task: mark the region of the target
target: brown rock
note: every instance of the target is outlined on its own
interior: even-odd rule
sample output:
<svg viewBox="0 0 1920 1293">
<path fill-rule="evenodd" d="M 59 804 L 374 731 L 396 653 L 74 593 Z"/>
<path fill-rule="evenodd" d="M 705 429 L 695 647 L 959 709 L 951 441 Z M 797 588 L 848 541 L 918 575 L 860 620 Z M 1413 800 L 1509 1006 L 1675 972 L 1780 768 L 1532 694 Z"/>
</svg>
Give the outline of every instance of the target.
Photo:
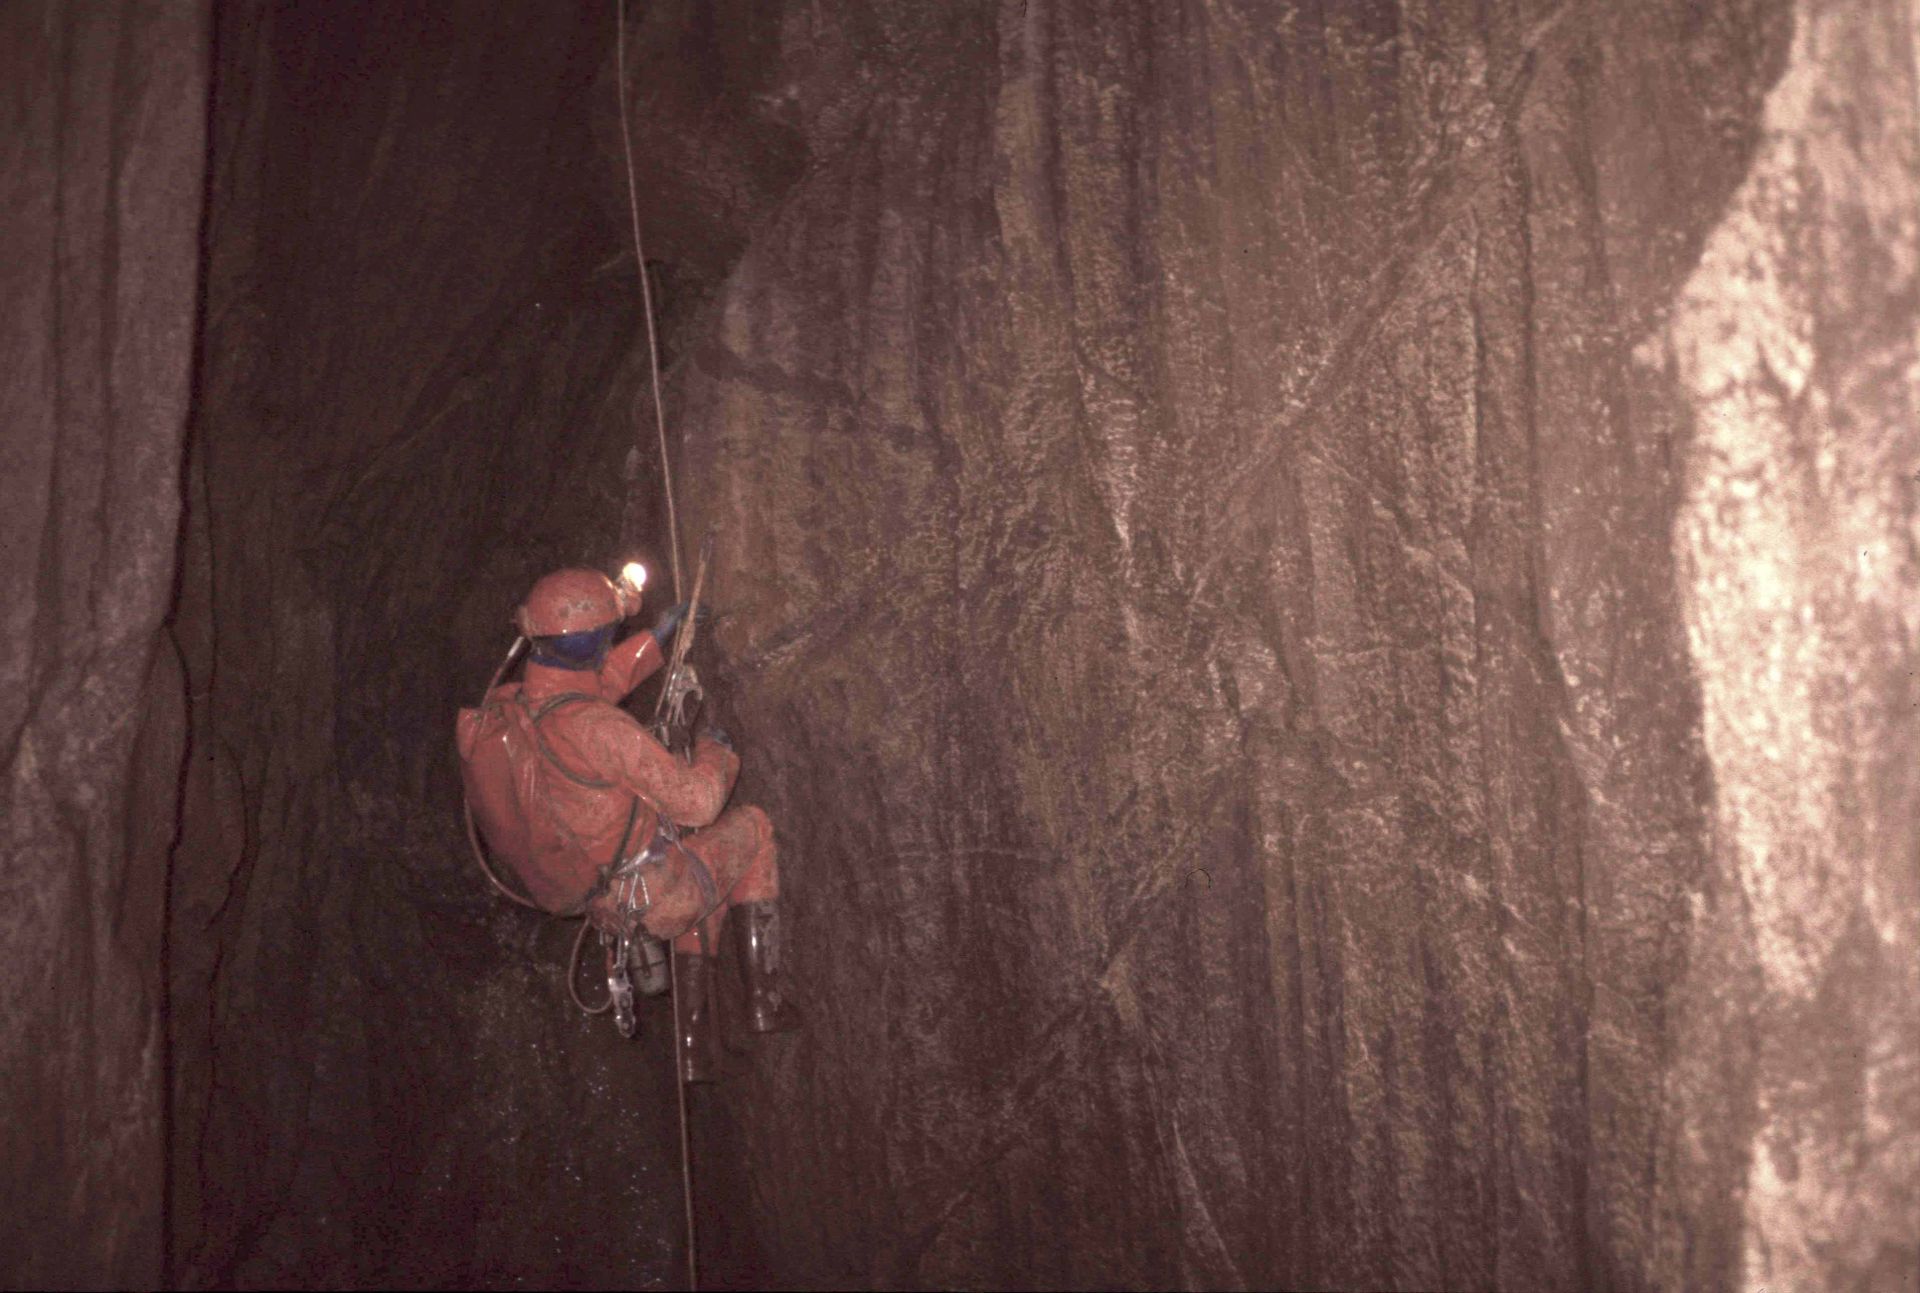
<svg viewBox="0 0 1920 1293">
<path fill-rule="evenodd" d="M 0 993 L 0 1141 L 9 1199 L 0 1220 L 0 1281 L 12 1286 L 152 1286 L 160 1277 L 163 1212 L 162 941 L 166 865 L 182 736 L 179 676 L 170 651 L 155 653 L 174 574 L 181 457 L 193 351 L 205 124 L 205 12 L 197 3 L 160 6 L 8 6 L 0 10 L 0 248 L 0 641 L 0 858 L 0 950 L 9 966 Z"/>
<path fill-rule="evenodd" d="M 1702 935 L 1741 944 L 1754 969 L 1739 989 L 1752 1107 L 1743 1123 L 1742 1250 L 1744 1278 L 1753 1286 L 1895 1288 L 1915 1278 L 1920 1217 L 1920 619 L 1920 372 L 1915 360 L 1920 303 L 1920 120 L 1914 95 L 1916 12 L 1891 5 L 1812 5 L 1801 15 L 1787 72 L 1767 97 L 1762 148 L 1687 282 L 1653 362 L 1678 374 L 1695 427 L 1677 536 L 1689 637 L 1703 695 L 1705 745 L 1714 773 L 1718 897 Z M 1694 1048 L 1720 1041 L 1712 1000 L 1735 987 L 1695 973 Z M 1682 1109 L 1682 1125 L 1700 1129 L 1700 1110 Z"/>
<path fill-rule="evenodd" d="M 897 56 L 825 100 L 810 174 L 736 268 L 681 371 L 688 489 L 721 541 L 729 697 L 744 717 L 749 792 L 784 825 L 798 975 L 822 1018 L 731 1096 L 774 1271 L 819 1283 L 1405 1287 L 1721 1287 L 1745 1277 L 1841 1278 L 1911 1260 L 1912 1158 L 1899 1122 L 1916 1056 L 1908 907 L 1913 852 L 1912 581 L 1911 257 L 1912 167 L 1912 64 L 1897 5 L 1814 7 L 1780 89 L 1792 17 L 1782 6 L 1641 4 L 1473 17 L 1464 10 L 1204 4 L 1123 8 L 1038 2 L 871 17 Z M 1786 798 L 1807 751 L 1726 752 L 1724 708 L 1757 722 L 1768 697 L 1719 681 L 1766 667 L 1734 645 L 1754 607 L 1732 576 L 1703 591 L 1691 532 L 1743 571 L 1746 523 L 1713 503 L 1698 381 L 1644 361 L 1705 245 L 1709 276 L 1725 237 L 1800 240 L 1846 252 L 1809 278 L 1824 306 L 1803 328 L 1865 433 L 1840 450 L 1810 547 L 1837 553 L 1855 530 L 1876 562 L 1814 614 L 1843 647 L 1802 672 L 1861 715 L 1850 755 L 1808 702 L 1793 721 L 1831 776 Z M 1805 1091 L 1769 1058 L 1815 1038 L 1751 984 L 1782 937 L 1789 969 L 1809 954 L 1879 1048 L 1818 1049 L 1819 1091 L 1788 1135 L 1847 1151 L 1801 1189 L 1818 1224 L 1765 1214 L 1749 1148 L 1779 1091 Z M 1755 864 L 1728 817 L 1754 777 L 1803 838 L 1857 802 L 1860 835 Z M 1847 89 L 1812 142 L 1772 133 L 1796 78 Z M 1822 900 L 1752 897 L 1754 928 L 1739 924 L 1736 873 L 1754 869 Z M 1765 323 L 1691 324 L 1722 289 L 1695 278 L 1674 327 L 1720 334 Z M 1799 166 L 1829 206 L 1766 195 L 1771 165 Z M 1865 1080 L 1865 1112 L 1836 1115 L 1841 1090 Z M 1726 640 L 1703 642 L 1700 615 L 1732 617 Z"/>
</svg>

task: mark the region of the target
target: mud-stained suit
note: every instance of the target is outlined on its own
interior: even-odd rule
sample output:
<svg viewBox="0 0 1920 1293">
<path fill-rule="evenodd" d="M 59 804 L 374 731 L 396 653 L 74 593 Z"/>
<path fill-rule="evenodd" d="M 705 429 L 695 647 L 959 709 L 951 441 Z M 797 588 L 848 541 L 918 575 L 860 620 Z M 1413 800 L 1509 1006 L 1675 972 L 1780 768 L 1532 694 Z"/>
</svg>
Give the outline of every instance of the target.
<svg viewBox="0 0 1920 1293">
<path fill-rule="evenodd" d="M 619 928 L 623 915 L 602 876 L 614 865 L 652 849 L 659 861 L 641 869 L 636 896 L 646 930 L 690 952 L 715 951 L 727 909 L 734 904 L 773 901 L 778 895 L 776 848 L 771 824 L 762 810 L 744 805 L 722 812 L 740 767 L 738 755 L 707 735 L 696 742 L 691 763 L 674 756 L 617 703 L 662 667 L 662 652 L 652 633 L 642 631 L 613 646 L 596 672 L 527 664 L 524 682 L 503 684 L 490 692 L 483 710 L 463 710 L 459 722 L 460 751 L 469 773 L 468 795 L 491 849 L 509 862 L 543 908 L 560 913 L 587 912 L 601 928 Z M 507 759 L 487 761 L 476 748 L 488 709 L 507 725 Z M 672 846 L 658 835 L 660 814 L 684 831 Z"/>
<path fill-rule="evenodd" d="M 512 867 L 536 905 L 556 914 L 584 915 L 613 939 L 608 983 L 625 983 L 624 959 L 636 926 L 675 945 L 674 975 L 681 994 L 682 1076 L 689 1081 L 711 1080 L 718 1071 L 711 964 L 728 911 L 741 909 L 748 1026 L 756 1032 L 784 1031 L 798 1020 L 779 987 L 778 870 L 773 826 L 754 806 L 725 809 L 740 761 L 717 729 L 700 735 L 688 761 L 675 756 L 617 704 L 663 665 L 662 640 L 671 635 L 684 608 L 669 610 L 654 628 L 613 643 L 614 626 L 640 610 L 640 588 L 589 570 L 568 568 L 539 580 L 515 618 L 533 648 L 522 681 L 493 686 L 480 707 L 459 712 L 456 736 L 468 806 L 492 854 Z M 616 1010 L 624 1032 L 632 1017 Z"/>
</svg>

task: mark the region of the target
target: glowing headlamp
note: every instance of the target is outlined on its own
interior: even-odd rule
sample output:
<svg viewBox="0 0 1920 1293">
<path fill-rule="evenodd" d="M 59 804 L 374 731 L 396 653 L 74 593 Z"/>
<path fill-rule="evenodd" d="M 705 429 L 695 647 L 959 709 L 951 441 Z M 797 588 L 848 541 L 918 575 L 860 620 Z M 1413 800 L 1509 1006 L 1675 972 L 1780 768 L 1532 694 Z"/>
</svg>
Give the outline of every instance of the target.
<svg viewBox="0 0 1920 1293">
<path fill-rule="evenodd" d="M 647 579 L 647 571 L 643 564 L 637 561 L 627 562 L 621 572 L 621 579 L 637 591 L 644 589 Z"/>
</svg>

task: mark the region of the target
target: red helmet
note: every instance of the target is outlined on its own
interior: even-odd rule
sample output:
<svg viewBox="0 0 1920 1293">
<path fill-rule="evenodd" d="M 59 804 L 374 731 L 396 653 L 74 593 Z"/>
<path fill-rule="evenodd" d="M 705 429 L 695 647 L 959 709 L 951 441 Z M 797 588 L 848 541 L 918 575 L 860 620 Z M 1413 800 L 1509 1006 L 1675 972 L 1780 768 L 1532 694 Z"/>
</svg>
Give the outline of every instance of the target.
<svg viewBox="0 0 1920 1293">
<path fill-rule="evenodd" d="M 516 614 L 516 622 L 522 633 L 530 637 L 548 637 L 585 631 L 617 623 L 623 618 L 622 602 L 612 580 L 596 570 L 569 568 L 554 572 L 540 579 L 532 588 Z"/>
</svg>

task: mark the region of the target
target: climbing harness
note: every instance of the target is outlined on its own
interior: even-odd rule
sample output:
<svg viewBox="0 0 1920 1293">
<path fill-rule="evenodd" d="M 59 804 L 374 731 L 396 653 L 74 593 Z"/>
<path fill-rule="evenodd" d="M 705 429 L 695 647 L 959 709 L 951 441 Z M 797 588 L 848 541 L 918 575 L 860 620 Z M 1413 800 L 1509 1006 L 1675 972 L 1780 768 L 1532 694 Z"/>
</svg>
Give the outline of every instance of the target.
<svg viewBox="0 0 1920 1293">
<path fill-rule="evenodd" d="M 650 934 L 641 923 L 652 904 L 645 876 L 646 868 L 664 862 L 669 847 L 677 846 L 678 831 L 669 817 L 635 793 L 611 860 L 600 868 L 592 885 L 560 915 L 584 918 L 569 959 L 568 988 L 575 1005 L 590 1016 L 611 1012 L 619 1035 L 630 1039 L 638 1031 L 631 967 L 638 956 L 643 995 L 656 995 L 670 986 L 661 975 L 671 973 L 663 941 Z M 573 770 L 554 751 L 541 731 L 541 719 L 572 703 L 595 703 L 597 698 L 581 692 L 565 692 L 549 698 L 536 710 L 529 710 L 528 725 L 544 761 L 569 780 L 588 789 L 611 789 L 614 783 Z M 588 925 L 598 930 L 606 962 L 607 1000 L 597 1007 L 587 1005 L 578 992 L 578 961 Z M 631 855 L 627 852 L 643 805 L 653 812 L 656 826 L 646 846 Z M 703 897 L 713 892 L 712 880 L 702 864 L 696 877 L 702 880 Z M 594 904 L 611 894 L 611 912 L 596 910 Z M 524 697 L 516 702 L 527 709 Z"/>
<path fill-rule="evenodd" d="M 589 1007 L 574 993 L 576 1004 L 588 1014 L 601 1014 L 612 1008 L 617 1029 L 627 1038 L 634 1034 L 632 999 L 635 989 L 630 970 L 640 971 L 639 992 L 650 996 L 669 989 L 671 969 L 665 941 L 648 934 L 642 923 L 654 900 L 648 872 L 666 867 L 676 853 L 701 893 L 701 921 L 719 905 L 720 894 L 710 870 L 700 856 L 680 843 L 677 831 L 664 822 L 647 846 L 617 865 L 605 868 L 581 906 L 605 895 L 612 900 L 603 919 L 589 913 L 588 922 L 598 929 L 607 956 L 608 998 L 600 1007 Z M 585 927 L 569 970 L 570 987 L 577 982 L 577 958 Z"/>
<path fill-rule="evenodd" d="M 644 797 L 633 794 L 617 845 L 585 891 L 562 909 L 550 909 L 514 891 L 494 871 L 481 844 L 470 804 L 465 809 L 468 837 L 475 859 L 495 889 L 516 903 L 562 918 L 584 917 L 568 960 L 567 982 L 570 999 L 587 1015 L 613 1014 L 617 1030 L 626 1038 L 638 1031 L 633 1004 L 636 970 L 639 994 L 653 996 L 669 990 L 670 963 L 664 942 L 647 931 L 641 922 L 652 904 L 645 869 L 666 860 L 668 848 L 678 844 L 678 830 L 669 818 Z M 560 776 L 587 789 L 611 789 L 614 783 L 571 768 L 550 745 L 542 728 L 544 718 L 572 704 L 597 703 L 598 698 L 583 692 L 564 692 L 547 698 L 536 707 L 523 695 L 496 701 L 490 697 L 521 646 L 519 640 L 490 681 L 480 711 L 511 705 L 519 708 L 542 761 Z M 605 956 L 608 997 L 598 1005 L 590 1005 L 579 993 L 579 963 L 589 926 L 598 931 Z M 710 874 L 694 853 L 685 853 L 709 910 L 718 901 Z M 629 852 L 643 807 L 653 812 L 655 825 L 646 847 Z M 603 904 L 599 901 L 611 894 L 613 901 Z"/>
</svg>

